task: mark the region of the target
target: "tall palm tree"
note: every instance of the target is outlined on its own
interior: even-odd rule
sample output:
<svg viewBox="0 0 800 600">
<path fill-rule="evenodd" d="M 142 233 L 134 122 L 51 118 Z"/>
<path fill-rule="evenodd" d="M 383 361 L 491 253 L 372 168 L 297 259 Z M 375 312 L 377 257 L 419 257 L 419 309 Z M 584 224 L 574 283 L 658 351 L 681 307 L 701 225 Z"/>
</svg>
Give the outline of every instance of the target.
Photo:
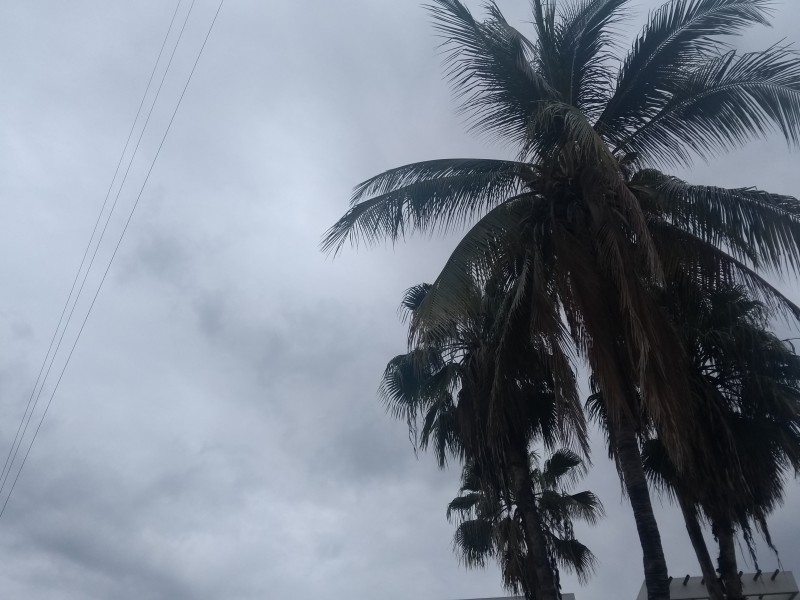
<svg viewBox="0 0 800 600">
<path fill-rule="evenodd" d="M 393 415 L 407 421 L 412 434 L 422 448 L 432 447 L 441 467 L 451 458 L 466 461 L 480 472 L 483 483 L 509 505 L 512 499 L 522 523 L 527 557 L 525 575 L 527 592 L 539 600 L 556 600 L 558 596 L 557 580 L 550 559 L 545 517 L 540 510 L 529 452 L 530 445 L 535 439 L 551 450 L 561 444 L 574 444 L 583 451 L 587 451 L 586 428 L 580 404 L 571 400 L 576 397 L 574 379 L 568 395 L 558 391 L 544 359 L 545 349 L 533 343 L 529 336 L 517 334 L 522 328 L 506 329 L 508 293 L 503 282 L 489 281 L 483 290 L 474 285 L 470 293 L 471 305 L 469 316 L 456 319 L 417 339 L 410 352 L 394 358 L 387 366 L 380 391 Z M 403 303 L 411 314 L 423 303 L 430 286 L 422 285 L 409 289 Z"/>
<path fill-rule="evenodd" d="M 463 466 L 460 494 L 448 505 L 447 516 L 458 523 L 454 539 L 455 550 L 468 568 L 484 567 L 489 559 L 495 558 L 501 567 L 505 586 L 513 593 L 532 597 L 532 591 L 528 576 L 532 571 L 528 566 L 529 559 L 521 516 L 512 497 L 507 503 L 500 492 L 492 488 L 474 462 L 469 461 Z M 580 519 L 594 525 L 604 512 L 599 500 L 590 490 L 571 494 L 569 490 L 585 468 L 582 459 L 570 450 L 561 449 L 554 452 L 541 468 L 535 467 L 531 475 L 535 486 L 534 492 L 543 523 L 543 532 L 546 539 L 551 561 L 577 575 L 580 581 L 585 582 L 594 570 L 596 559 L 589 549 L 574 537 L 573 520 Z M 536 456 L 532 456 L 532 463 L 537 464 Z"/>
<path fill-rule="evenodd" d="M 431 160 L 391 169 L 357 186 L 348 212 L 327 232 L 322 247 L 335 252 L 346 242 L 397 240 L 414 231 L 448 230 L 471 223 L 412 319 L 412 338 L 434 331 L 469 310 L 469 287 L 475 278 L 506 277 L 513 310 L 527 311 L 528 320 L 508 319 L 547 347 L 555 388 L 568 389 L 573 373 L 566 367 L 575 349 L 587 360 L 607 403 L 618 465 L 639 531 L 649 599 L 665 600 L 669 594 L 667 569 L 635 437 L 644 416 L 655 425 L 673 461 L 687 465 L 704 442 L 694 417 L 703 407 L 687 403 L 686 362 L 679 339 L 649 290 L 678 273 L 691 273 L 698 281 L 740 283 L 771 307 L 800 316 L 799 310 L 761 276 L 762 269 L 796 272 L 800 259 L 800 204 L 794 198 L 748 189 L 728 189 L 689 185 L 654 169 L 689 164 L 694 155 L 707 159 L 777 129 L 794 146 L 800 141 L 800 57 L 785 44 L 743 54 L 730 50 L 724 38 L 769 20 L 769 0 L 671 0 L 654 12 L 626 55 L 618 57 L 615 28 L 630 3 L 626 0 L 532 0 L 535 38 L 526 38 L 505 19 L 495 2 L 487 2 L 487 18 L 479 22 L 459 0 L 431 0 L 430 12 L 444 41 L 449 76 L 476 131 L 515 147 L 517 160 L 455 159 Z"/>
<path fill-rule="evenodd" d="M 759 529 L 772 547 L 766 519 L 782 499 L 787 470 L 797 473 L 800 468 L 800 359 L 793 349 L 770 332 L 763 306 L 751 300 L 738 288 L 721 288 L 710 294 L 674 285 L 665 296 L 691 359 L 693 370 L 692 388 L 695 394 L 702 395 L 709 410 L 702 416 L 701 426 L 715 442 L 705 460 L 705 468 L 693 472 L 677 469 L 656 437 L 644 444 L 645 466 L 655 483 L 675 497 L 682 511 L 710 593 L 715 600 L 722 600 L 722 592 L 701 533 L 701 516 L 710 523 L 719 545 L 719 568 L 727 599 L 738 600 L 744 597 L 738 574 L 734 543 L 736 529 L 740 530 L 755 561 L 756 557 L 752 543 L 752 529 Z"/>
</svg>

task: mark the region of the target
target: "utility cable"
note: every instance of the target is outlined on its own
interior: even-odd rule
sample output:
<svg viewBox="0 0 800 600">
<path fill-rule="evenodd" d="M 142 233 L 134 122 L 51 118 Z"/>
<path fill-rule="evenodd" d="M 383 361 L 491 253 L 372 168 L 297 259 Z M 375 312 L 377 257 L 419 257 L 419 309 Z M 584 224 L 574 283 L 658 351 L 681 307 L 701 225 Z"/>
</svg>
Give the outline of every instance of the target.
<svg viewBox="0 0 800 600">
<path fill-rule="evenodd" d="M 225 0 L 220 0 L 219 4 L 191 70 L 151 164 L 124 226 L 117 243 L 84 319 L 49 399 L 30 442 L 5 501 L 0 512 L 1 519 L 12 495 L 40 429 L 68 365 L 104 283 L 136 209 L 177 114 L 200 59 L 215 25 Z"/>
<path fill-rule="evenodd" d="M 132 126 L 129 132 L 110 184 L 99 212 L 91 235 L 84 252 L 70 290 L 40 369 L 13 441 L 0 474 L 0 480 L 5 481 L 7 468 L 10 469 L 9 461 L 15 448 L 28 412 L 30 408 L 40 382 L 44 385 L 42 378 L 50 354 L 70 303 L 96 233 L 109 199 L 140 116 L 147 96 L 151 88 L 152 83 L 172 29 L 180 6 L 183 0 L 179 0 L 174 11 L 166 34 L 163 41 L 144 93 L 141 100 Z"/>
<path fill-rule="evenodd" d="M 4 478 L 0 482 L 0 495 L 4 489 L 29 425 L 44 388 L 45 383 L 48 378 L 56 357 L 89 275 L 124 186 L 143 137 L 157 102 L 193 8 L 196 0 L 192 0 L 169 60 L 152 103 L 149 109 L 148 114 L 128 163 L 125 174 L 119 187 L 103 228 L 100 235 L 69 314 L 65 325 L 52 356 L 40 388 L 27 419 L 23 431 Z"/>
</svg>

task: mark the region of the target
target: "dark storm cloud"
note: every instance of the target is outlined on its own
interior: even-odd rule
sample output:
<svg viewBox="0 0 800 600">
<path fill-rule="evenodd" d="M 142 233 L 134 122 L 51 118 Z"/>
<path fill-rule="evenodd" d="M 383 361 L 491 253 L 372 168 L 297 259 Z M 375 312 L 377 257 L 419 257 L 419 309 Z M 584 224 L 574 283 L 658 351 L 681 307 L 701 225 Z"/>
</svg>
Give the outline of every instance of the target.
<svg viewBox="0 0 800 600">
<path fill-rule="evenodd" d="M 457 489 L 457 471 L 438 472 L 431 456 L 414 457 L 404 423 L 391 421 L 374 395 L 386 360 L 404 349 L 405 335 L 396 310 L 403 289 L 434 277 L 453 241 L 416 239 L 405 245 L 344 252 L 334 261 L 318 252 L 320 235 L 345 209 L 352 185 L 383 169 L 426 157 L 495 155 L 502 150 L 466 136 L 448 90 L 427 16 L 417 3 L 362 0 L 266 3 L 253 0 L 227 3 L 68 372 L 0 527 L 0 596 L 18 598 L 258 598 L 262 597 L 432 599 L 501 595 L 497 572 L 465 572 L 454 560 L 444 508 Z M 0 269 L 5 284 L 0 309 L 0 453 L 11 441 L 114 167 L 174 5 L 153 0 L 134 3 L 85 0 L 67 3 L 47 1 L 3 6 L 0 22 L 0 63 L 5 85 L 0 101 Z M 642 578 L 633 522 L 599 438 L 594 469 L 582 486 L 600 493 L 609 515 L 600 527 L 579 532 L 602 561 L 589 589 L 565 580 L 582 598 L 634 598 Z M 798 194 L 797 156 L 773 140 L 682 175 L 695 181 L 759 187 Z M 215 4 L 199 0 L 152 126 L 162 130 Z M 667 504 L 658 514 L 674 574 L 696 570 L 678 516 Z M 794 485 L 773 529 L 787 568 L 800 562 L 795 515 L 800 501 Z M 780 5 L 775 30 L 756 30 L 747 42 L 762 46 L 793 34 L 800 12 L 796 5 Z M 129 208 L 159 140 L 146 134 L 119 208 Z M 507 1 L 510 16 L 527 20 L 525 2 Z M 108 234 L 112 241 L 122 222 L 114 220 Z"/>
</svg>

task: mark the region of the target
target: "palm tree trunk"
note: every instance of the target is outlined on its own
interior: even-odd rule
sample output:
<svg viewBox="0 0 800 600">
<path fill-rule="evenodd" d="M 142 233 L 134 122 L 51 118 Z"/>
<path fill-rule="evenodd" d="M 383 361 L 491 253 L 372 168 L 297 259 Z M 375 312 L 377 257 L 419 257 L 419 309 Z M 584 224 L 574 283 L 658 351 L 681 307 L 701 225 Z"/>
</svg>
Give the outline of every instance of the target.
<svg viewBox="0 0 800 600">
<path fill-rule="evenodd" d="M 657 523 L 655 518 L 635 431 L 627 415 L 619 419 L 614 435 L 616 456 L 623 478 L 623 483 L 632 508 L 642 549 L 645 580 L 648 600 L 670 600 L 669 577 Z"/>
<path fill-rule="evenodd" d="M 513 451 L 509 453 L 512 490 L 516 499 L 517 506 L 522 516 L 529 559 L 534 571 L 531 580 L 535 581 L 537 586 L 532 595 L 536 600 L 559 600 L 560 596 L 556 586 L 553 572 L 550 565 L 549 556 L 545 540 L 543 526 L 536 504 L 528 457 L 526 447 L 526 453 Z"/>
<path fill-rule="evenodd" d="M 718 541 L 720 550 L 718 564 L 721 577 L 725 586 L 728 600 L 744 600 L 742 584 L 738 574 L 737 560 L 736 559 L 733 527 L 729 521 L 716 520 L 713 525 L 713 532 Z"/>
<path fill-rule="evenodd" d="M 696 508 L 692 503 L 687 500 L 683 494 L 676 490 L 677 499 L 682 512 L 689 537 L 696 554 L 705 582 L 709 595 L 710 600 L 725 600 L 724 591 L 715 571 L 714 565 L 704 539 Z"/>
</svg>

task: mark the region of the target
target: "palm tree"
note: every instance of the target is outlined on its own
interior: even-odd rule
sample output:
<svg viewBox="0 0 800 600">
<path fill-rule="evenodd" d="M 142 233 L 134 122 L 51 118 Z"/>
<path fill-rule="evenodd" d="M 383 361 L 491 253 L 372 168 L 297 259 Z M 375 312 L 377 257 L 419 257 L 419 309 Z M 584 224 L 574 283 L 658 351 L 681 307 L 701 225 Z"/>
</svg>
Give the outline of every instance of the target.
<svg viewBox="0 0 800 600">
<path fill-rule="evenodd" d="M 468 461 L 462 470 L 462 484 L 459 495 L 448 505 L 447 514 L 449 520 L 455 519 L 458 523 L 454 539 L 454 546 L 462 561 L 469 568 L 484 567 L 490 558 L 496 558 L 501 568 L 505 586 L 513 593 L 533 597 L 528 575 L 533 572 L 529 567 L 522 519 L 512 497 L 509 502 L 504 501 L 502 493 L 492 488 L 491 481 L 487 482 L 474 462 Z M 585 582 L 594 570 L 596 559 L 589 549 L 574 538 L 573 519 L 581 519 L 594 525 L 603 513 L 602 504 L 592 492 L 586 491 L 575 493 L 568 492 L 585 468 L 582 459 L 571 450 L 561 449 L 553 453 L 541 468 L 536 467 L 531 474 L 538 508 L 542 516 L 543 530 L 551 561 L 577 575 L 580 581 Z M 536 457 L 532 455 L 531 462 L 537 464 Z"/>
<path fill-rule="evenodd" d="M 469 288 L 475 279 L 506 278 L 510 304 L 507 330 L 514 324 L 546 347 L 555 388 L 570 389 L 572 352 L 586 359 L 607 403 L 618 466 L 633 510 L 641 543 L 649 599 L 668 599 L 668 574 L 635 435 L 645 421 L 653 423 L 673 461 L 688 466 L 705 441 L 694 424 L 702 406 L 684 402 L 689 395 L 685 357 L 679 340 L 651 292 L 669 278 L 689 274 L 703 284 L 738 283 L 769 306 L 799 316 L 800 310 L 761 276 L 762 269 L 796 272 L 800 260 L 800 204 L 793 198 L 755 190 L 692 186 L 654 169 L 689 164 L 695 155 L 708 159 L 777 128 L 793 146 L 800 142 L 800 58 L 788 45 L 740 55 L 723 42 L 753 24 L 768 24 L 769 0 L 671 0 L 654 12 L 626 55 L 617 59 L 615 28 L 629 0 L 532 1 L 535 39 L 528 39 L 506 21 L 495 2 L 487 2 L 487 19 L 478 22 L 459 0 L 433 0 L 429 10 L 444 41 L 448 73 L 475 130 L 515 148 L 516 160 L 456 159 L 432 160 L 391 169 L 357 186 L 349 210 L 326 234 L 322 248 L 335 252 L 346 242 L 397 240 L 414 231 L 450 230 L 471 223 L 411 320 L 412 341 L 469 312 Z M 527 322 L 515 314 L 525 310 Z"/>
<path fill-rule="evenodd" d="M 545 529 L 547 524 L 537 502 L 528 446 L 536 439 L 552 450 L 559 444 L 574 444 L 583 451 L 587 451 L 586 428 L 580 404 L 571 400 L 577 396 L 573 379 L 568 395 L 557 389 L 545 361 L 543 349 L 532 342 L 529 336 L 516 334 L 522 328 L 506 329 L 508 292 L 502 282 L 490 281 L 483 290 L 474 285 L 470 291 L 471 309 L 469 316 L 454 320 L 423 336 L 418 337 L 410 352 L 394 358 L 387 366 L 380 391 L 390 411 L 407 422 L 412 436 L 422 449 L 432 447 L 442 468 L 450 457 L 465 461 L 480 471 L 483 483 L 508 505 L 512 499 L 523 526 L 526 555 L 526 589 L 538 600 L 557 600 L 558 592 Z M 412 315 L 424 301 L 431 286 L 422 285 L 409 289 L 402 304 Z"/>
<path fill-rule="evenodd" d="M 749 299 L 740 288 L 721 288 L 710 294 L 674 285 L 665 296 L 690 356 L 694 373 L 692 384 L 694 393 L 702 396 L 708 409 L 700 425 L 715 442 L 702 467 L 694 471 L 680 471 L 670 460 L 658 438 L 648 439 L 644 445 L 645 466 L 652 480 L 676 499 L 683 513 L 691 540 L 712 598 L 722 600 L 723 594 L 702 536 L 701 517 L 709 522 L 719 545 L 719 570 L 728 599 L 743 599 L 736 561 L 734 538 L 737 527 L 741 532 L 755 562 L 752 529 L 759 529 L 772 548 L 766 518 L 781 501 L 787 472 L 800 470 L 800 359 L 790 347 L 767 330 L 768 323 L 763 305 Z"/>
</svg>

